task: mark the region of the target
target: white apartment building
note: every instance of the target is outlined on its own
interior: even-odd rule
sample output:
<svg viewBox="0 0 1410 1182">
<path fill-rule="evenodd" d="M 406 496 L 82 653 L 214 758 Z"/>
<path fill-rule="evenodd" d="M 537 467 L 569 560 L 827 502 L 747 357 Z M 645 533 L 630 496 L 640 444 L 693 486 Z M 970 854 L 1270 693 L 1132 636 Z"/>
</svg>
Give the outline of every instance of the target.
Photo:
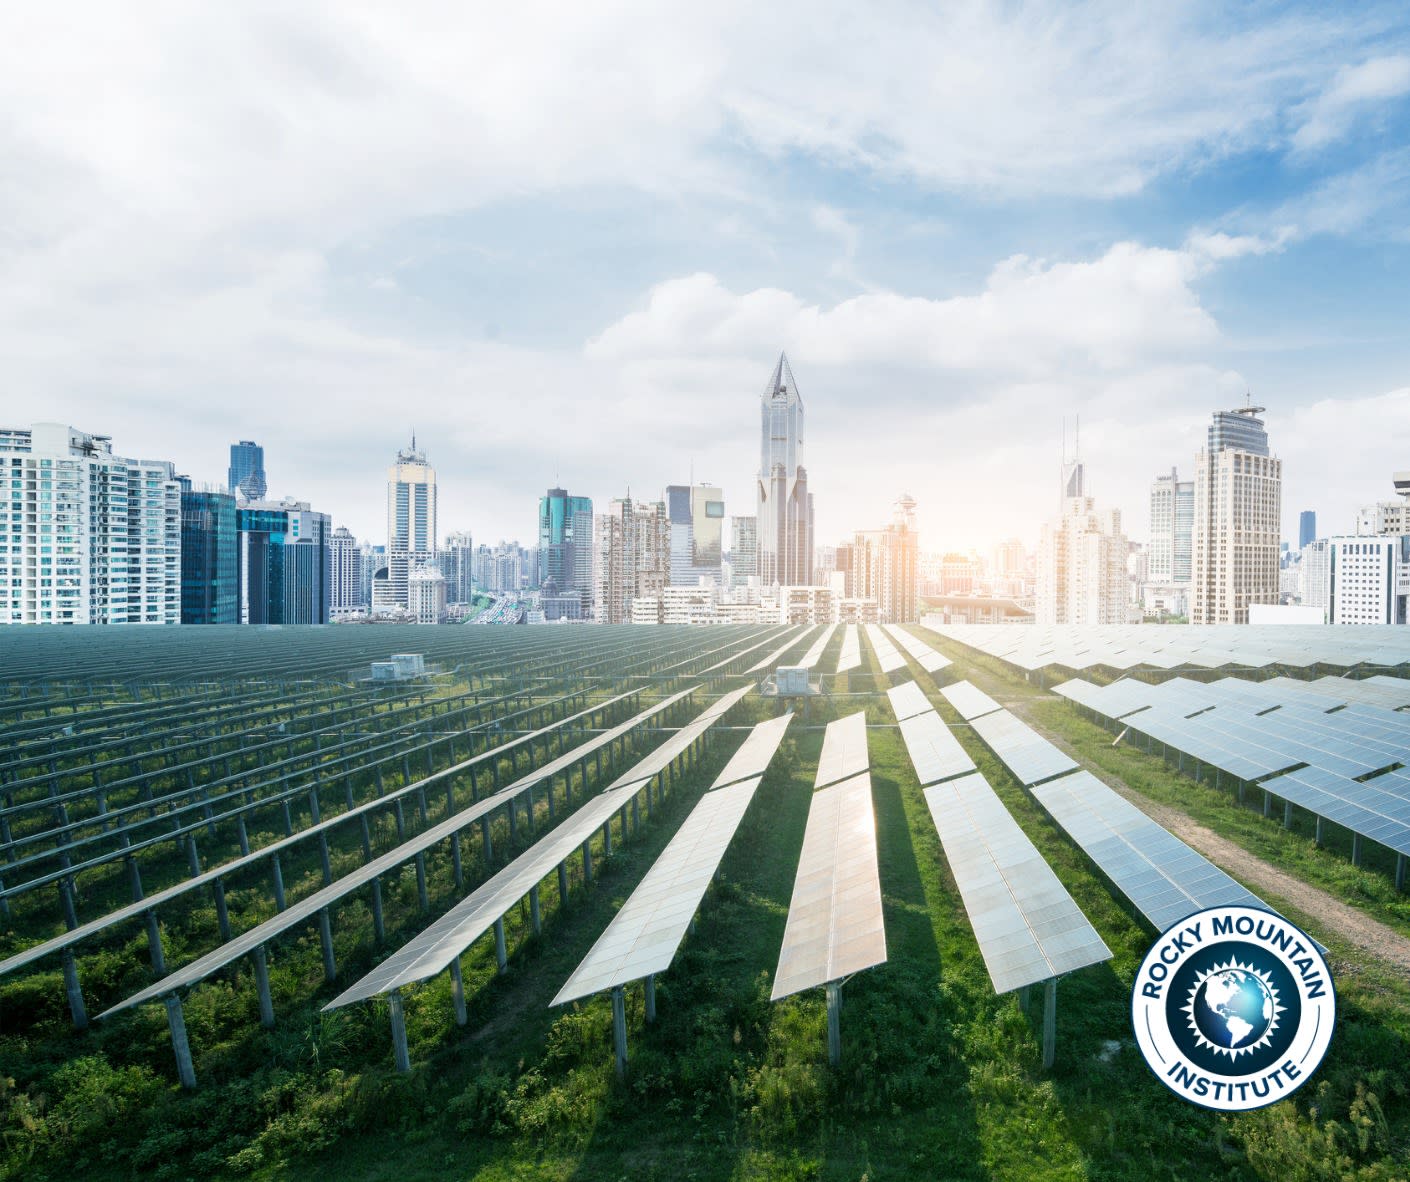
<svg viewBox="0 0 1410 1182">
<path fill-rule="evenodd" d="M 447 603 L 445 578 L 435 567 L 421 567 L 411 572 L 408 578 L 408 609 L 417 624 L 439 624 L 445 619 Z"/>
<path fill-rule="evenodd" d="M 1313 540 L 1303 551 L 1304 605 L 1322 611 L 1325 623 L 1342 625 L 1407 624 L 1407 601 L 1410 597 L 1410 536 L 1344 536 Z"/>
<path fill-rule="evenodd" d="M 0 428 L 0 624 L 180 624 L 181 615 L 181 491 L 171 463 L 114 456 L 110 437 L 86 433 L 62 424 L 38 423 L 28 429 Z"/>
<path fill-rule="evenodd" d="M 593 544 L 594 608 L 597 622 L 611 624 L 630 623 L 633 618 L 633 599 L 658 596 L 669 582 L 670 560 L 670 533 L 665 502 L 633 502 L 628 497 L 612 500 L 607 510 L 595 515 Z"/>
<path fill-rule="evenodd" d="M 1097 511 L 1092 497 L 1078 495 L 1065 498 L 1063 515 L 1042 528 L 1036 574 L 1035 616 L 1038 624 L 1124 624 L 1129 620 L 1127 559 L 1131 548 L 1122 530 L 1119 510 Z"/>
<path fill-rule="evenodd" d="M 1267 435 L 1258 416 L 1264 408 L 1250 407 L 1216 414 L 1209 430 L 1208 445 L 1199 455 L 1196 470 L 1192 548 L 1191 624 L 1248 623 L 1250 604 L 1279 604 L 1279 568 L 1281 521 L 1281 461 L 1269 454 Z"/>
<path fill-rule="evenodd" d="M 410 448 L 399 451 L 395 462 L 387 471 L 387 523 L 386 578 L 374 581 L 374 613 L 388 613 L 409 608 L 409 579 L 412 571 L 432 561 L 436 557 L 437 536 L 437 499 L 436 472 L 427 462 L 424 452 L 417 450 L 414 435 Z"/>
</svg>

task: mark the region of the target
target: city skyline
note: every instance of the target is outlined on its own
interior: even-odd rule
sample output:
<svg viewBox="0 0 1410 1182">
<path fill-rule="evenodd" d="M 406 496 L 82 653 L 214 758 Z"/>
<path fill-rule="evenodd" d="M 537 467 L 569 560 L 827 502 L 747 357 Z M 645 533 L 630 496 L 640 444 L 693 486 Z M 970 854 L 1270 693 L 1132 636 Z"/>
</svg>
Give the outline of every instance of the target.
<svg viewBox="0 0 1410 1182">
<path fill-rule="evenodd" d="M 1407 343 L 1410 35 L 1403 8 L 1210 10 L 1171 5 L 1141 20 L 1114 4 L 1040 14 L 981 8 L 950 16 L 899 10 L 862 41 L 829 33 L 825 12 L 585 13 L 545 29 L 516 13 L 365 25 L 354 13 L 230 13 L 220 30 L 96 10 L 78 33 L 43 13 L 0 40 L 7 106 L 0 342 L 11 362 L 0 405 L 5 422 L 60 421 L 115 435 L 121 448 L 172 459 L 198 483 L 224 483 L 228 444 L 252 436 L 268 451 L 272 495 L 310 498 L 366 539 L 379 536 L 377 479 L 389 446 L 419 428 L 442 478 L 442 520 L 486 539 L 532 537 L 534 498 L 555 483 L 601 499 L 699 478 L 720 486 L 731 515 L 751 504 L 753 394 L 761 367 L 786 349 L 808 395 L 819 542 L 882 522 L 901 488 L 917 497 L 921 535 L 976 548 L 1013 534 L 1031 541 L 1055 502 L 1061 419 L 1081 414 L 1084 456 L 1134 536 L 1145 536 L 1149 482 L 1172 467 L 1191 472 L 1209 415 L 1253 397 L 1267 412 L 1286 470 L 1283 537 L 1309 507 L 1326 534 L 1346 530 L 1410 449 L 1410 347 Z M 807 68 L 759 59 L 760 48 L 803 26 Z"/>
</svg>

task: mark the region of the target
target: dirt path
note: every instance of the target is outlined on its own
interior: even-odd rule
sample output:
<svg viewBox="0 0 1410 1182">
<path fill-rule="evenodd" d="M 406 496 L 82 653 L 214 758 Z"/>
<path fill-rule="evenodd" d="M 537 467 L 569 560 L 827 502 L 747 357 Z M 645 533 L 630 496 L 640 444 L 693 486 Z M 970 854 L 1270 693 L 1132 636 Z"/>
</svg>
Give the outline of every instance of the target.
<svg viewBox="0 0 1410 1182">
<path fill-rule="evenodd" d="M 1373 917 L 1263 860 L 1178 810 L 1153 801 L 1127 787 L 1120 779 L 1086 763 L 1061 736 L 1046 730 L 1033 720 L 1027 708 L 1028 701 L 1003 694 L 1002 687 L 995 684 L 987 691 L 1005 706 L 1101 780 L 1186 843 L 1260 895 L 1274 896 L 1311 919 L 1319 926 L 1388 965 L 1410 974 L 1410 940 Z"/>
</svg>

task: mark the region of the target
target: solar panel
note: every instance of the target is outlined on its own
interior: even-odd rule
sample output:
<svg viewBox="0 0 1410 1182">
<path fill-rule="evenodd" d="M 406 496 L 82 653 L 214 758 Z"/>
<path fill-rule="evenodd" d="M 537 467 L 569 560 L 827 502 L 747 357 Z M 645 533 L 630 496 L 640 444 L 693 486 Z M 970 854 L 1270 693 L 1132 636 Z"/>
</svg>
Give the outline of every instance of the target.
<svg viewBox="0 0 1410 1182">
<path fill-rule="evenodd" d="M 557 1005 L 667 970 L 761 780 L 758 776 L 706 793 L 625 904 L 550 1004 Z"/>
<path fill-rule="evenodd" d="M 890 673 L 906 667 L 905 659 L 878 625 L 867 624 L 865 628 L 868 639 L 876 653 L 878 663 L 883 673 Z"/>
<path fill-rule="evenodd" d="M 974 719 L 971 725 L 1020 784 L 1028 786 L 1075 769 L 1078 765 L 1069 757 L 1007 710 L 1002 710 Z"/>
<path fill-rule="evenodd" d="M 750 777 L 762 776 L 776 751 L 793 716 L 791 712 L 779 717 L 757 724 L 717 777 L 713 787 L 725 786 Z"/>
<path fill-rule="evenodd" d="M 888 697 L 898 721 L 935 709 L 933 705 L 915 681 L 911 681 L 888 690 Z"/>
<path fill-rule="evenodd" d="M 1360 782 L 1317 768 L 1302 768 L 1261 782 L 1260 786 L 1270 793 L 1381 844 L 1399 854 L 1410 854 L 1410 797 L 1403 795 L 1404 783 L 1393 775 Z"/>
<path fill-rule="evenodd" d="M 1034 787 L 1033 796 L 1144 916 L 1161 933 L 1193 913 L 1213 906 L 1234 905 L 1273 909 L 1086 770 Z"/>
<path fill-rule="evenodd" d="M 653 752 L 599 796 L 591 800 L 390 957 L 323 1008 L 330 1010 L 434 976 L 444 969 L 505 913 L 624 807 L 660 768 Z M 724 711 L 721 699 L 680 732 L 681 750 L 697 739 Z M 738 701 L 740 690 L 726 696 Z"/>
<path fill-rule="evenodd" d="M 975 765 L 938 713 L 932 710 L 903 720 L 899 726 L 920 784 L 924 786 L 974 770 Z"/>
<path fill-rule="evenodd" d="M 788 634 L 788 640 L 782 645 L 759 661 L 748 670 L 749 674 L 772 668 L 777 665 L 784 655 L 798 644 L 802 635 L 806 634 L 806 629 L 801 632 L 796 629 L 791 629 Z"/>
<path fill-rule="evenodd" d="M 941 688 L 941 693 L 966 721 L 976 718 L 1000 709 L 1000 704 L 965 680 Z"/>
<path fill-rule="evenodd" d="M 805 655 L 798 663 L 799 667 L 812 668 L 817 664 L 836 631 L 838 625 L 834 624 L 825 628 L 821 635 L 813 644 Z"/>
<path fill-rule="evenodd" d="M 627 722 L 601 734 L 534 771 L 508 787 L 477 802 L 312 894 L 289 905 L 285 910 L 111 1008 L 100 1016 L 105 1017 L 195 984 L 226 965 L 250 953 L 284 931 L 306 923 L 323 908 L 333 904 L 384 874 L 396 872 L 405 862 L 474 823 L 549 776 L 573 766 L 589 754 L 619 737 L 644 720 L 696 691 L 694 686 L 660 702 Z"/>
<path fill-rule="evenodd" d="M 720 697 L 686 725 L 621 776 L 608 785 L 609 789 L 648 779 L 665 769 L 719 718 L 753 690 L 753 686 L 744 685 Z"/>
<path fill-rule="evenodd" d="M 865 716 L 864 712 L 858 712 L 827 724 L 814 787 L 823 787 L 865 771 L 869 768 Z"/>
<path fill-rule="evenodd" d="M 996 993 L 1001 994 L 1110 959 L 1110 951 L 1043 858 L 983 778 L 977 773 L 926 788 L 924 794 Z"/>
<path fill-rule="evenodd" d="M 856 625 L 847 625 L 845 631 L 836 669 L 836 673 L 842 673 L 860 666 L 861 662 L 859 633 Z"/>
<path fill-rule="evenodd" d="M 926 672 L 933 673 L 948 666 L 951 662 L 948 658 L 939 653 L 922 640 L 898 625 L 883 625 L 885 629 L 898 645 L 917 661 Z"/>
<path fill-rule="evenodd" d="M 885 961 L 887 956 L 877 861 L 875 826 L 869 773 L 864 773 L 813 794 L 771 999 L 776 1000 L 818 985 L 826 984 Z"/>
</svg>

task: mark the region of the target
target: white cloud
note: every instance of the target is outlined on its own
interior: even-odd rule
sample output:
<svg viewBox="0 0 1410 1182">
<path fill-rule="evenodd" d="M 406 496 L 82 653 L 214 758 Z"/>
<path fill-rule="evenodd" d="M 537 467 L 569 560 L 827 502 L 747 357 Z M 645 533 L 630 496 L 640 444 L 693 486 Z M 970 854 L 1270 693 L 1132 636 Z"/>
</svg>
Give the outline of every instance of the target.
<svg viewBox="0 0 1410 1182">
<path fill-rule="evenodd" d="M 610 326 L 586 347 L 589 358 L 625 361 L 642 358 L 726 355 L 757 357 L 781 346 L 825 364 L 874 364 L 1042 375 L 1069 362 L 1106 371 L 1207 347 L 1217 339 L 1217 329 L 1191 286 L 1197 264 L 1190 254 L 1120 242 L 1094 261 L 1049 262 L 1016 255 L 995 266 L 982 292 L 948 299 L 909 297 L 889 292 L 865 293 L 826 309 L 774 288 L 732 294 L 714 276 L 702 273 L 665 282 L 652 289 L 645 307 Z"/>
<path fill-rule="evenodd" d="M 1305 118 L 1292 137 L 1293 147 L 1300 152 L 1311 152 L 1343 137 L 1357 119 L 1369 110 L 1410 93 L 1410 55 L 1397 54 L 1372 59 L 1355 66 L 1345 67 L 1338 71 L 1325 91 L 1305 107 Z"/>
</svg>

